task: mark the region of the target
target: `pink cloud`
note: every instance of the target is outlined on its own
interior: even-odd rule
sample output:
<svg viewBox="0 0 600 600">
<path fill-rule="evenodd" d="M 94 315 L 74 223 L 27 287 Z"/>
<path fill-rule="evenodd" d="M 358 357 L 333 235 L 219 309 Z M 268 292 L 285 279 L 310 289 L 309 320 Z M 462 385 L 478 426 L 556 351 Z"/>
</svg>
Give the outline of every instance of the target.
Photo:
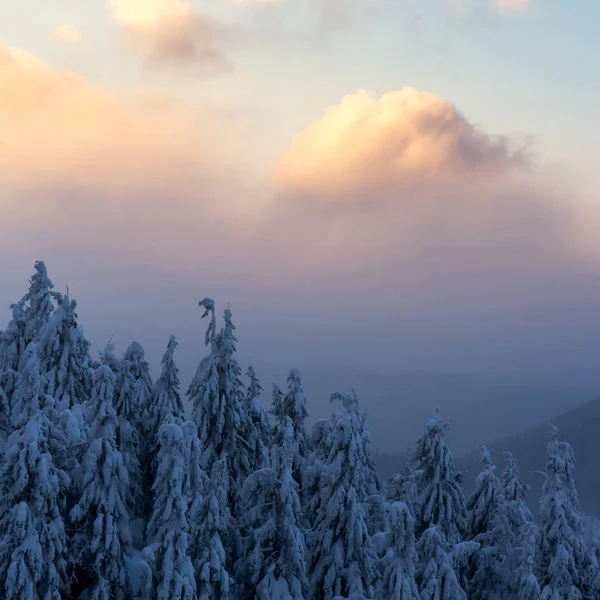
<svg viewBox="0 0 600 600">
<path fill-rule="evenodd" d="M 193 64 L 201 67 L 208 73 L 217 73 L 232 70 L 232 64 L 221 48 L 221 29 L 216 21 L 203 14 L 198 13 L 189 0 L 110 0 L 115 20 L 124 31 L 131 47 L 143 55 L 147 63 L 152 66 L 167 64 Z"/>
<path fill-rule="evenodd" d="M 527 162 L 524 150 L 514 147 L 508 139 L 487 134 L 470 123 L 452 103 L 435 95 L 406 88 L 375 98 L 363 91 L 344 97 L 338 105 L 328 108 L 323 118 L 298 134 L 277 167 L 276 178 L 284 190 L 300 193 L 313 193 L 332 197 L 355 195 L 367 189 L 405 188 L 430 182 L 438 184 L 469 178 L 479 179 L 524 166 Z"/>
</svg>

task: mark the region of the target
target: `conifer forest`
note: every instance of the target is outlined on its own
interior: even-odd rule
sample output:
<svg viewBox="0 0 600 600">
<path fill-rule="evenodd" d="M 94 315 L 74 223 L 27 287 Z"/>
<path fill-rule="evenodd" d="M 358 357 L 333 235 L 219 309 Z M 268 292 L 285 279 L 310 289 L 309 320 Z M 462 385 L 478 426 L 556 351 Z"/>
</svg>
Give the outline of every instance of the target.
<svg viewBox="0 0 600 600">
<path fill-rule="evenodd" d="M 121 354 L 110 344 L 93 357 L 72 297 L 56 292 L 43 262 L 37 262 L 24 296 L 10 307 L 13 315 L 0 336 L 0 598 L 7 600 L 335 600 L 591 600 L 600 598 L 600 543 L 586 538 L 575 482 L 575 455 L 555 427 L 549 426 L 542 495 L 537 506 L 529 507 L 517 457 L 507 452 L 498 457 L 481 448 L 481 471 L 468 498 L 444 435 L 448 425 L 439 414 L 433 414 L 393 479 L 383 482 L 376 471 L 366 415 L 354 390 L 331 390 L 332 417 L 311 422 L 300 371 L 291 367 L 285 388 L 264 389 L 253 367 L 238 364 L 236 328 L 231 310 L 220 313 L 211 298 L 202 299 L 198 316 L 203 318 L 206 350 L 189 385 L 180 383 L 175 336 L 165 341 L 164 357 L 153 381 L 143 347 L 135 341 Z"/>
</svg>

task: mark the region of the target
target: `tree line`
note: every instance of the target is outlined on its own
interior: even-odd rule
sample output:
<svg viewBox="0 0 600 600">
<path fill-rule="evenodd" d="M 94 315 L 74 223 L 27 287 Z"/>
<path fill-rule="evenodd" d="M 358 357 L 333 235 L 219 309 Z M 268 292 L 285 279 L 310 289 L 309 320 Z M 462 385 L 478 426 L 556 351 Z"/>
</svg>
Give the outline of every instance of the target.
<svg viewBox="0 0 600 600">
<path fill-rule="evenodd" d="M 93 360 L 72 299 L 55 291 L 43 262 L 37 262 L 27 293 L 11 307 L 12 318 L 0 337 L 0 595 L 7 600 L 55 600 L 72 597 L 93 600 L 360 600 L 586 600 L 600 597 L 600 543 L 586 541 L 574 478 L 575 460 L 572 449 L 550 426 L 542 497 L 535 518 L 524 500 L 528 488 L 519 475 L 518 460 L 506 451 L 504 468 L 499 477 L 486 448 L 481 449 L 482 470 L 468 499 L 462 494 L 461 479 L 443 435 L 448 426 L 438 413 L 429 422 L 396 476 L 382 483 L 375 468 L 365 414 L 354 391 L 330 397 L 337 411 L 307 428 L 307 400 L 297 368 L 290 371 L 285 390 L 273 385 L 270 406 L 264 407 L 264 390 L 252 366 L 246 370 L 247 384 L 236 356 L 237 342 L 231 310 L 224 310 L 223 325 L 218 328 L 214 301 L 206 297 L 200 303 L 206 323 L 206 352 L 186 393 L 192 411 L 188 420 L 182 402 L 174 336 L 168 340 L 158 379 L 153 382 L 142 346 L 134 341 L 120 358 L 111 343 Z"/>
</svg>

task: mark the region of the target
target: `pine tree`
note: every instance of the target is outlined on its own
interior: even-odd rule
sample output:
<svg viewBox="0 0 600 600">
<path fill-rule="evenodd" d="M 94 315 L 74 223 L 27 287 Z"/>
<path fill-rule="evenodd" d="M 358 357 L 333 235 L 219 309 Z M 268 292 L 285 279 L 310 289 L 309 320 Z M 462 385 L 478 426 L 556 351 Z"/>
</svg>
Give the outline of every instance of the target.
<svg viewBox="0 0 600 600">
<path fill-rule="evenodd" d="M 228 308 L 224 315 L 225 325 L 218 335 L 207 336 L 212 349 L 207 360 L 203 360 L 188 393 L 193 404 L 193 419 L 197 423 L 202 451 L 202 469 L 209 472 L 216 461 L 224 459 L 227 461 L 227 471 L 231 480 L 229 488 L 229 501 L 232 514 L 236 518 L 239 492 L 250 471 L 250 449 L 243 438 L 244 428 L 249 419 L 243 405 L 244 393 L 240 377 L 241 370 L 235 356 L 236 348 L 235 326 L 232 321 L 232 313 Z M 204 317 L 214 311 L 214 304 L 205 298 L 200 304 L 205 307 Z"/>
<path fill-rule="evenodd" d="M 271 463 L 270 457 L 271 437 L 271 430 L 267 415 L 262 404 L 261 395 L 263 389 L 253 367 L 248 367 L 247 375 L 250 381 L 246 393 L 244 401 L 244 409 L 248 417 L 245 429 L 244 436 L 251 451 L 250 466 L 251 471 L 269 467 Z"/>
<path fill-rule="evenodd" d="M 78 501 L 71 511 L 71 519 L 79 525 L 79 534 L 74 541 L 79 567 L 88 574 L 90 582 L 88 592 L 90 600 L 125 600 L 132 597 L 126 569 L 126 559 L 131 547 L 131 537 L 129 528 L 130 516 L 126 503 L 130 488 L 127 469 L 117 446 L 118 421 L 113 406 L 115 376 L 107 365 L 102 365 L 94 373 L 94 392 L 89 406 L 88 425 L 90 432 L 90 442 L 78 473 L 77 488 L 81 492 Z"/>
<path fill-rule="evenodd" d="M 19 373 L 23 367 L 22 358 L 29 343 L 37 339 L 40 332 L 49 320 L 54 309 L 53 299 L 60 296 L 52 291 L 53 285 L 47 274 L 45 264 L 39 260 L 34 264 L 35 272 L 30 281 L 30 288 L 23 298 L 17 303 L 11 305 L 12 318 L 6 330 L 0 333 L 0 383 L 12 407 L 12 396 Z"/>
<path fill-rule="evenodd" d="M 238 580 L 245 585 L 241 597 L 250 600 L 303 600 L 306 587 L 305 540 L 301 527 L 302 511 L 297 484 L 293 477 L 293 462 L 297 452 L 294 426 L 290 417 L 285 417 L 276 430 L 273 468 L 264 468 L 248 476 L 243 489 L 244 505 L 244 524 L 247 534 L 243 556 L 237 566 Z"/>
<path fill-rule="evenodd" d="M 311 529 L 315 519 L 321 508 L 321 496 L 320 489 L 322 473 L 331 448 L 331 434 L 333 430 L 334 417 L 317 420 L 313 426 L 311 434 L 311 443 L 313 450 L 309 458 L 309 463 L 307 468 L 305 498 L 305 511 L 308 517 L 308 521 Z"/>
<path fill-rule="evenodd" d="M 126 350 L 117 379 L 116 387 L 117 409 L 117 414 L 126 414 L 136 419 L 135 424 L 140 422 L 152 394 L 152 382 L 149 365 L 145 358 L 145 353 L 141 343 L 133 341 Z"/>
<path fill-rule="evenodd" d="M 206 488 L 209 479 L 201 467 L 201 448 L 195 423 L 191 421 L 185 421 L 182 426 L 182 430 L 184 437 L 184 454 L 186 467 L 184 472 L 183 491 L 188 503 L 188 506 L 191 510 L 192 505 L 196 499 L 201 500 Z"/>
<path fill-rule="evenodd" d="M 9 407 L 12 407 L 12 397 L 19 375 L 19 363 L 27 345 L 25 337 L 25 304 L 23 300 L 18 303 L 11 305 L 12 317 L 7 328 L 0 335 L 0 387 L 2 387 L 7 397 L 9 403 Z"/>
<path fill-rule="evenodd" d="M 537 546 L 538 546 L 538 527 L 531 521 L 524 524 L 520 532 L 520 544 L 518 548 L 518 567 L 515 572 L 516 578 L 514 589 L 514 597 L 518 600 L 539 600 L 541 594 L 539 584 L 534 574 L 534 564 Z"/>
<path fill-rule="evenodd" d="M 382 588 L 379 596 L 383 600 L 420 600 L 420 596 L 415 579 L 415 567 L 417 559 L 415 540 L 414 519 L 407 505 L 401 502 L 395 502 L 389 506 L 388 523 L 389 531 L 386 535 L 388 551 L 386 557 L 387 565 L 384 572 Z"/>
<path fill-rule="evenodd" d="M 151 542 L 150 546 L 154 575 L 154 586 L 155 592 L 152 596 L 159 600 L 193 600 L 196 596 L 196 587 L 193 567 L 188 551 L 188 504 L 183 492 L 184 473 L 186 469 L 184 451 L 184 438 L 180 427 L 175 424 L 164 423 L 160 428 L 158 434 L 159 451 L 157 457 L 158 468 L 153 488 L 154 496 L 154 509 L 148 526 L 147 537 Z"/>
<path fill-rule="evenodd" d="M 109 341 L 99 353 L 99 365 L 105 365 L 109 367 L 113 372 L 117 377 L 120 370 L 121 362 L 116 354 L 116 345 L 111 338 Z"/>
<path fill-rule="evenodd" d="M 228 563 L 227 550 L 234 541 L 236 534 L 234 525 L 228 506 L 228 501 L 230 477 L 227 471 L 227 463 L 224 459 L 215 462 L 211 470 L 208 488 L 197 510 L 193 510 L 190 519 L 193 524 L 192 538 L 193 542 L 191 550 L 195 569 L 198 595 L 198 600 L 230 600 L 232 592 L 233 582 L 230 576 L 231 568 Z"/>
<path fill-rule="evenodd" d="M 282 414 L 279 418 L 280 421 L 286 417 L 290 418 L 292 422 L 294 430 L 294 437 L 297 441 L 297 451 L 294 457 L 294 476 L 301 492 L 305 489 L 305 483 L 303 477 L 306 471 L 311 448 L 310 438 L 306 429 L 305 422 L 308 416 L 307 407 L 307 399 L 304 393 L 302 385 L 302 380 L 298 369 L 291 369 L 287 380 L 288 390 L 283 399 L 282 408 Z"/>
<path fill-rule="evenodd" d="M 540 586 L 542 600 L 575 600 L 583 597 L 586 585 L 587 556 L 581 514 L 573 477 L 575 460 L 573 451 L 569 443 L 559 441 L 557 428 L 551 425 L 548 438 L 546 469 L 546 479 L 543 486 L 539 517 L 541 538 L 536 559 L 536 573 Z"/>
<path fill-rule="evenodd" d="M 148 465 L 147 448 L 142 442 L 144 434 L 143 425 L 143 416 L 146 405 L 150 397 L 152 386 L 149 369 L 142 346 L 137 342 L 133 342 L 128 348 L 121 363 L 119 374 L 116 381 L 115 398 L 115 408 L 118 419 L 118 431 L 117 444 L 128 473 L 128 478 L 130 486 L 129 506 L 137 516 L 142 514 L 147 507 L 150 494 L 148 489 L 145 497 L 143 491 L 143 478 L 140 464 Z"/>
<path fill-rule="evenodd" d="M 451 545 L 447 542 L 445 534 L 433 525 L 424 531 L 417 545 L 417 549 L 421 565 L 417 577 L 420 584 L 419 588 L 421 600 L 466 600 L 467 596 L 460 585 L 451 556 Z"/>
<path fill-rule="evenodd" d="M 91 396 L 92 382 L 91 359 L 89 353 L 90 342 L 84 337 L 82 328 L 78 324 L 76 311 L 77 303 L 66 296 L 61 296 L 58 300 L 59 305 L 49 320 L 39 333 L 39 342 L 42 373 L 44 377 L 46 392 L 54 398 L 59 412 L 64 410 L 71 409 L 75 405 L 84 403 Z"/>
<path fill-rule="evenodd" d="M 69 590 L 67 567 L 68 552 L 63 517 L 65 492 L 70 484 L 67 474 L 57 467 L 52 455 L 53 425 L 44 412 L 46 401 L 53 402 L 43 394 L 37 345 L 30 343 L 23 355 L 23 372 L 15 391 L 16 403 L 13 418 L 14 431 L 7 441 L 0 477 L 0 585 L 4 592 L 2 597 L 8 600 L 58 598 Z"/>
<path fill-rule="evenodd" d="M 179 389 L 180 384 L 179 377 L 179 370 L 176 365 L 174 359 L 174 353 L 178 345 L 175 337 L 171 336 L 164 355 L 161 362 L 162 366 L 162 371 L 160 377 L 156 382 L 146 411 L 145 424 L 149 433 L 155 436 L 165 417 L 170 414 L 177 419 L 183 420 L 184 416 L 184 412 Z"/>
<path fill-rule="evenodd" d="M 418 483 L 421 472 L 416 471 L 410 464 L 406 464 L 402 468 L 399 473 L 393 477 L 391 483 L 390 496 L 391 500 L 405 503 L 414 519 L 418 515 L 419 503 Z"/>
<path fill-rule="evenodd" d="M 48 276 L 46 267 L 44 262 L 37 260 L 34 266 L 35 272 L 30 281 L 30 287 L 28 293 L 24 296 L 23 301 L 27 304 L 25 329 L 24 336 L 26 344 L 36 340 L 42 330 L 49 321 L 54 311 L 54 306 L 53 299 L 60 299 L 60 295 L 51 291 L 55 287 Z"/>
<path fill-rule="evenodd" d="M 12 428 L 10 420 L 11 411 L 10 410 L 10 406 L 7 395 L 5 394 L 4 390 L 0 385 L 0 452 L 2 452 L 5 444 L 12 431 Z"/>
<path fill-rule="evenodd" d="M 500 498 L 506 501 L 518 503 L 521 509 L 523 522 L 531 522 L 533 519 L 525 500 L 526 496 L 531 487 L 523 482 L 518 467 L 518 459 L 514 458 L 510 452 L 505 451 L 503 454 L 505 461 L 505 468 L 502 474 L 501 487 L 499 493 Z"/>
<path fill-rule="evenodd" d="M 321 476 L 318 503 L 320 507 L 310 541 L 311 598 L 329 600 L 339 595 L 360 594 L 372 598 L 376 581 L 376 555 L 368 529 L 365 501 L 370 494 L 371 483 L 370 464 L 370 441 L 365 426 L 365 416 L 359 409 L 357 396 L 353 392 L 345 397 L 334 393 L 331 400 L 342 399 L 345 410 L 336 420 L 331 436 L 331 449 Z"/>
<path fill-rule="evenodd" d="M 495 474 L 495 467 L 492 462 L 490 454 L 487 448 L 482 445 L 480 460 L 483 470 L 478 476 L 475 481 L 475 487 L 473 492 L 469 498 L 466 506 L 468 514 L 465 533 L 468 540 L 476 539 L 479 535 L 488 531 L 490 527 L 490 523 L 495 513 L 500 482 Z"/>
<path fill-rule="evenodd" d="M 418 490 L 419 494 L 419 504 L 416 517 L 418 538 L 426 530 L 432 526 L 437 527 L 437 532 L 443 535 L 448 543 L 455 544 L 461 541 L 465 526 L 465 520 L 467 515 L 464 498 L 460 485 L 460 478 L 455 469 L 450 451 L 444 439 L 444 432 L 450 426 L 437 414 L 428 422 L 425 434 L 418 440 L 412 462 L 413 468 L 419 472 Z"/>
</svg>

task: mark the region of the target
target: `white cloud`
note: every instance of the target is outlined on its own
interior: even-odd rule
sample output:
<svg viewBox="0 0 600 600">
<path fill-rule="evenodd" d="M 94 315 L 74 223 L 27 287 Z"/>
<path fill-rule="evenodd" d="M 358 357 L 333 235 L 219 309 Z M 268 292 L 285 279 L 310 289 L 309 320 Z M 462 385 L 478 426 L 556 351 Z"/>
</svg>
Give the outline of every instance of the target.
<svg viewBox="0 0 600 600">
<path fill-rule="evenodd" d="M 82 41 L 83 37 L 81 33 L 77 28 L 70 24 L 63 24 L 54 29 L 53 34 L 54 38 L 62 42 L 70 44 L 76 44 Z"/>
</svg>

